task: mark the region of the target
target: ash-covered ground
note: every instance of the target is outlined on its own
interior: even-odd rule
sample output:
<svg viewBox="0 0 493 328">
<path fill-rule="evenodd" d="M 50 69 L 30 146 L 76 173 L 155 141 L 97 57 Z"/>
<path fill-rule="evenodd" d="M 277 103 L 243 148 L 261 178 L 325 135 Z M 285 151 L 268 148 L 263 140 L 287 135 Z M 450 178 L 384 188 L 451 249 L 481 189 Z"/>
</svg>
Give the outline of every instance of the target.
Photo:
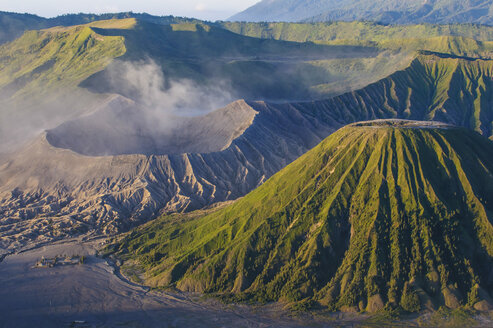
<svg viewBox="0 0 493 328">
<path fill-rule="evenodd" d="M 114 268 L 103 259 L 95 256 L 96 248 L 100 246 L 101 239 L 88 242 L 72 241 L 43 247 L 7 256 L 0 264 L 0 327 L 10 328 L 31 327 L 232 327 L 299 327 L 304 325 L 301 319 L 291 318 L 277 306 L 264 307 L 257 309 L 245 306 L 227 306 L 213 300 L 203 300 L 199 297 L 181 294 L 171 294 L 155 291 L 131 283 L 114 273 Z M 76 255 L 85 256 L 84 263 L 79 265 L 68 265 L 49 268 L 37 268 L 33 267 L 41 257 L 50 258 L 64 255 Z"/>
</svg>

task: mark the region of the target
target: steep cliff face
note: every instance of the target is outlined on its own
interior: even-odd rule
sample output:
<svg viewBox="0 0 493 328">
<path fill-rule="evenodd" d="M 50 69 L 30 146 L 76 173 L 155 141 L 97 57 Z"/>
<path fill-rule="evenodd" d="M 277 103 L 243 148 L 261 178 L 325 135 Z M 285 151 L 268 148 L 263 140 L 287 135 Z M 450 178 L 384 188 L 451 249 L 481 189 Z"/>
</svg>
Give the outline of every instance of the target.
<svg viewBox="0 0 493 328">
<path fill-rule="evenodd" d="M 326 306 L 333 310 L 347 310 L 375 312 L 388 306 L 412 312 L 443 305 L 453 308 L 468 304 L 480 308 L 491 307 L 493 246 L 493 228 L 491 215 L 493 208 L 493 143 L 475 132 L 438 123 L 393 120 L 357 123 L 341 129 L 324 140 L 316 147 L 275 175 L 260 187 L 236 202 L 211 214 L 192 217 L 165 217 L 136 230 L 115 245 L 123 259 L 137 260 L 144 270 L 147 283 L 153 286 L 175 287 L 181 290 L 229 295 L 236 299 L 249 299 Z"/>
</svg>

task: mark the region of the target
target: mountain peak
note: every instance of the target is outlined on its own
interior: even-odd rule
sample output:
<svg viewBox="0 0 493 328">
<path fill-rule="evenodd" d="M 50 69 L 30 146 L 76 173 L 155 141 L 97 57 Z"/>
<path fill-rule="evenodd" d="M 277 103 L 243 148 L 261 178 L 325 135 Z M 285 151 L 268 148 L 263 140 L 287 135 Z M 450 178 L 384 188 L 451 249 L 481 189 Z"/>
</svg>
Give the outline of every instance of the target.
<svg viewBox="0 0 493 328">
<path fill-rule="evenodd" d="M 232 205 L 202 217 L 174 219 L 164 218 L 131 234 L 117 245 L 121 257 L 138 261 L 146 274 L 146 282 L 153 286 L 175 287 L 181 290 L 213 293 L 236 299 L 253 299 L 259 301 L 278 301 L 299 306 L 323 306 L 333 310 L 376 311 L 388 306 L 412 312 L 444 305 L 453 308 L 466 304 L 491 306 L 493 250 L 491 215 L 493 208 L 493 143 L 475 132 L 438 123 L 410 121 L 386 120 L 353 124 L 338 130 L 309 152 L 275 175 L 260 187 Z"/>
</svg>

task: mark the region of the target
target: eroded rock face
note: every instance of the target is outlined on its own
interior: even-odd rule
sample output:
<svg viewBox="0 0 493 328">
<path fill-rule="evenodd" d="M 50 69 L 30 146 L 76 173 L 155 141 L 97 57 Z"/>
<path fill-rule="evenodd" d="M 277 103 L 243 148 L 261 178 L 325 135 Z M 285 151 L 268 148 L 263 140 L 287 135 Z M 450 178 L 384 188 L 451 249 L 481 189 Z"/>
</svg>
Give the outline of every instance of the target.
<svg viewBox="0 0 493 328">
<path fill-rule="evenodd" d="M 168 141 L 170 154 L 131 154 L 100 156 L 87 156 L 74 151 L 53 146 L 51 142 L 68 130 L 69 125 L 62 125 L 55 135 L 49 132 L 18 152 L 0 160 L 0 224 L 1 248 L 15 249 L 31 242 L 43 242 L 83 234 L 111 234 L 122 231 L 153 218 L 162 213 L 195 210 L 219 201 L 232 200 L 242 196 L 262 183 L 269 177 L 312 147 L 341 125 L 334 122 L 322 123 L 298 109 L 289 107 L 280 110 L 262 103 L 254 103 L 255 109 L 244 101 L 238 101 L 203 118 L 195 118 L 176 127 L 183 136 L 187 129 L 192 137 L 186 143 L 190 150 L 206 149 L 203 153 L 194 152 L 178 154 L 172 151 L 173 141 Z M 75 140 L 72 144 L 54 141 L 56 145 L 79 150 L 77 145 L 83 145 L 83 136 L 76 135 L 83 129 L 69 131 Z M 181 144 L 175 144 L 175 150 L 181 149 Z"/>
<path fill-rule="evenodd" d="M 373 313 L 378 312 L 378 311 L 383 309 L 384 307 L 384 303 L 381 296 L 378 294 L 371 296 L 368 300 L 367 312 Z"/>
</svg>

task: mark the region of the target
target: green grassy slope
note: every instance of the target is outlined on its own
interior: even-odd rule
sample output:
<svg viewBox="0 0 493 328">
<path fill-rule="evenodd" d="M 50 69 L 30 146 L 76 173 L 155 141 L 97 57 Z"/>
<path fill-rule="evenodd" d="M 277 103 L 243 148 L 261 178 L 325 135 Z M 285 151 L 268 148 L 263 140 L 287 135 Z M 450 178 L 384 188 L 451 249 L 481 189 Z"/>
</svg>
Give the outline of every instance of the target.
<svg viewBox="0 0 493 328">
<path fill-rule="evenodd" d="M 323 120 L 336 121 L 343 125 L 351 122 L 379 118 L 399 118 L 419 120 L 432 120 L 446 122 L 472 129 L 490 138 L 493 136 L 493 100 L 492 96 L 493 80 L 493 60 L 459 58 L 441 54 L 422 54 L 415 59 L 408 68 L 394 73 L 388 77 L 359 90 L 347 93 L 324 101 L 301 103 L 292 105 Z"/>
<path fill-rule="evenodd" d="M 147 14 L 141 14 L 130 12 L 114 13 L 102 14 L 98 15 L 94 14 L 68 14 L 50 18 L 39 17 L 35 15 L 6 12 L 0 11 L 0 44 L 12 41 L 21 36 L 26 30 L 36 30 L 58 26 L 68 26 L 88 24 L 92 22 L 104 20 L 125 19 L 132 18 L 152 22 L 158 24 L 167 24 L 187 22 L 198 22 L 198 20 L 171 16 L 154 16 Z"/>
<path fill-rule="evenodd" d="M 2 141 L 0 152 L 7 150 L 43 131 L 91 110 L 99 105 L 105 99 L 105 95 L 96 95 L 78 87 L 81 82 L 105 67 L 115 58 L 124 54 L 126 50 L 123 37 L 117 36 L 104 36 L 97 33 L 89 26 L 70 27 L 27 32 L 20 38 L 12 42 L 0 46 L 0 137 Z M 101 21 L 98 26 L 114 26 L 123 21 Z M 132 21 L 126 21 L 127 26 L 132 25 Z"/>
<path fill-rule="evenodd" d="M 302 42 L 308 41 L 325 44 L 339 44 L 370 45 L 385 49 L 407 51 L 426 50 L 459 55 L 491 58 L 493 48 L 489 41 L 493 40 L 493 27 L 467 24 L 443 25 L 432 25 L 428 24 L 414 25 L 399 25 L 391 26 L 368 22 L 334 22 L 309 24 L 299 23 L 257 23 L 235 22 L 220 22 L 220 26 L 236 33 L 253 37 Z"/>
<path fill-rule="evenodd" d="M 113 59 L 124 54 L 126 50 L 123 37 L 117 36 L 103 36 L 94 32 L 90 26 L 79 26 L 67 28 L 55 28 L 46 30 L 26 32 L 22 37 L 11 43 L 0 46 L 0 88 L 4 93 L 12 93 L 12 96 L 23 97 L 32 91 L 47 93 L 61 86 L 77 86 L 81 81 L 107 66 Z M 99 22 L 102 26 L 113 26 L 111 21 Z M 132 22 L 127 20 L 128 25 L 131 26 Z M 112 21 L 119 23 L 123 21 Z"/>
<path fill-rule="evenodd" d="M 139 61 L 145 58 L 149 58 L 162 67 L 166 79 L 189 79 L 201 84 L 213 84 L 219 81 L 231 85 L 231 90 L 238 98 L 283 100 L 323 98 L 333 94 L 324 90 L 317 90 L 316 86 L 335 80 L 326 70 L 321 70 L 318 61 L 328 62 L 338 58 L 351 58 L 355 60 L 362 60 L 375 57 L 381 52 L 374 48 L 348 45 L 319 45 L 311 43 L 303 43 L 261 39 L 242 36 L 215 26 L 203 24 L 184 24 L 158 25 L 140 21 L 133 30 L 95 29 L 100 34 L 124 37 L 127 52 L 120 60 L 131 61 Z M 104 73 L 94 76 L 86 85 L 96 91 L 106 91 L 119 92 L 119 90 L 108 90 L 108 76 Z"/>
<path fill-rule="evenodd" d="M 325 62 L 329 59 L 348 56 L 352 58 L 372 58 L 378 53 L 372 48 L 353 46 L 330 46 L 259 39 L 241 36 L 222 29 L 202 24 L 189 23 L 162 25 L 129 19 L 119 20 L 99 21 L 79 26 L 51 28 L 47 30 L 26 32 L 22 37 L 11 43 L 0 46 L 0 87 L 4 94 L 16 94 L 25 97 L 29 91 L 46 93 L 63 85 L 72 86 L 102 70 L 117 56 L 124 61 L 140 61 L 149 57 L 160 65 L 168 79 L 190 79 L 202 84 L 215 79 L 230 82 L 233 88 L 238 90 L 239 97 L 308 98 L 317 92 L 309 89 L 313 86 L 328 82 L 331 78 L 326 72 L 318 69 L 319 61 Z M 98 82 L 94 90 L 100 92 L 118 90 L 108 90 L 108 84 L 101 73 L 90 80 Z"/>
<path fill-rule="evenodd" d="M 378 47 L 402 51 L 407 51 L 420 50 L 437 52 L 450 54 L 459 56 L 463 56 L 477 58 L 485 58 L 489 59 L 493 58 L 493 42 L 489 41 L 478 41 L 471 38 L 467 38 L 460 36 L 440 36 L 438 37 L 405 39 L 387 40 L 378 42 Z"/>
<path fill-rule="evenodd" d="M 489 26 L 468 24 L 456 24 L 442 25 L 430 24 L 408 25 L 386 25 L 370 22 L 334 22 L 312 23 L 289 23 L 285 22 L 261 23 L 237 22 L 218 22 L 219 25 L 233 32 L 244 35 L 261 38 L 267 38 L 296 41 L 300 42 L 311 41 L 330 41 L 338 39 L 362 41 L 381 41 L 392 39 L 426 38 L 444 36 L 460 36 L 475 39 L 481 41 L 488 41 L 493 40 L 493 27 Z"/>
<path fill-rule="evenodd" d="M 218 28 L 200 24 L 182 24 L 163 26 L 137 21 L 135 26 L 124 26 L 132 20 L 116 20 L 93 23 L 85 26 L 66 28 L 55 28 L 45 31 L 29 32 L 17 41 L 0 47 L 0 88 L 11 89 L 28 82 L 33 86 L 56 86 L 56 81 L 63 81 L 64 85 L 76 83 L 103 69 L 113 58 L 124 55 L 121 59 L 133 61 L 148 57 L 160 64 L 169 78 L 187 78 L 201 82 L 214 78 L 231 82 L 233 89 L 239 89 L 239 97 L 295 99 L 330 96 L 337 85 L 356 83 L 351 75 L 365 81 L 364 72 L 369 71 L 374 76 L 384 77 L 381 72 L 391 74 L 395 69 L 402 68 L 407 61 L 405 53 L 421 48 L 445 53 L 449 52 L 464 56 L 487 55 L 490 48 L 489 44 L 468 39 L 444 37 L 401 41 L 382 41 L 383 47 L 400 51 L 401 55 L 392 54 L 374 58 L 375 51 L 370 48 L 339 45 L 326 47 L 305 43 L 301 44 L 243 37 Z M 106 84 L 104 77 L 95 89 L 104 90 Z M 38 77 L 33 80 L 32 71 Z M 346 53 L 349 57 L 340 60 Z M 93 80 L 101 79 L 99 74 Z M 119 29 L 116 24 L 124 24 Z"/>
<path fill-rule="evenodd" d="M 125 55 L 120 59 L 134 61 L 151 58 L 161 66 L 168 79 L 188 79 L 208 85 L 216 80 L 231 85 L 236 97 L 252 99 L 291 100 L 322 99 L 363 87 L 408 66 L 416 50 L 424 50 L 478 58 L 491 58 L 493 51 L 492 38 L 493 28 L 471 25 L 417 25 L 406 28 L 402 26 L 388 27 L 376 24 L 355 22 L 351 23 L 301 24 L 276 23 L 268 24 L 226 23 L 209 25 L 204 23 L 160 24 L 148 23 L 153 16 L 148 16 L 145 20 L 139 21 L 131 28 L 122 29 L 99 23 L 91 23 L 85 26 L 92 29 L 92 33 L 106 36 L 111 39 L 116 37 L 125 44 Z M 4 81 L 0 81 L 0 88 L 11 82 L 27 69 L 18 70 L 13 74 L 9 70 L 14 70 L 37 51 L 43 52 L 55 42 L 61 42 L 65 36 L 58 36 L 46 45 L 48 35 L 69 31 L 62 28 L 52 28 L 51 33 L 39 32 L 30 32 L 18 41 L 2 47 L 4 66 L 15 64 L 14 68 L 6 68 L 0 74 Z M 100 49 L 89 47 L 95 59 L 91 65 L 72 66 L 67 75 L 76 74 L 87 77 L 105 67 L 102 61 L 122 55 L 121 45 L 112 46 L 107 43 Z M 98 92 L 119 92 L 109 88 L 103 72 L 91 78 L 87 86 Z M 19 51 L 14 63 L 8 51 Z M 15 84 L 21 84 L 30 79 L 27 75 Z M 46 61 L 45 52 L 37 61 Z M 65 49 L 77 45 L 69 43 L 64 45 Z M 104 52 L 114 48 L 114 54 Z M 278 41 L 312 42 L 298 43 Z M 75 69 L 81 69 L 80 73 L 74 73 Z M 262 39 L 247 37 L 243 36 L 261 37 Z M 21 42 L 24 48 L 17 48 Z M 21 66 L 31 67 L 30 63 Z"/>
<path fill-rule="evenodd" d="M 493 144 L 476 133 L 457 128 L 426 128 L 403 126 L 401 122 L 347 126 L 329 137 L 319 145 L 275 175 L 260 187 L 232 205 L 205 216 L 183 216 L 165 217 L 132 232 L 116 245 L 119 256 L 138 263 L 143 270 L 145 282 L 152 286 L 174 287 L 183 290 L 229 295 L 236 299 L 252 299 L 260 301 L 281 301 L 302 306 L 322 305 L 334 310 L 351 308 L 373 312 L 386 306 L 399 307 L 412 312 L 426 307 L 472 305 L 490 301 L 493 285 L 490 278 L 493 252 L 493 230 L 491 213 L 493 209 Z"/>
</svg>

